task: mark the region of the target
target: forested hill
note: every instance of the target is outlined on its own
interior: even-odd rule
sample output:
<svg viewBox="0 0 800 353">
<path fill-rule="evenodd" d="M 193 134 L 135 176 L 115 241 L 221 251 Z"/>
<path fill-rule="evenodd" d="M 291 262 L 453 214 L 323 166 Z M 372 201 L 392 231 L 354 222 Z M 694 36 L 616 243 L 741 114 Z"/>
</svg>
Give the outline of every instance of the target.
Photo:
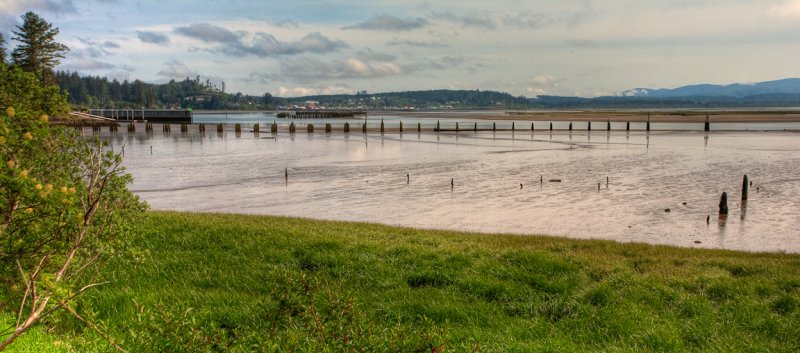
<svg viewBox="0 0 800 353">
<path fill-rule="evenodd" d="M 523 108 L 528 104 L 528 99 L 522 96 L 516 97 L 511 94 L 493 91 L 469 90 L 443 90 L 409 91 L 368 94 L 363 92 L 352 95 L 322 95 L 298 97 L 286 100 L 290 103 L 318 102 L 320 105 L 336 107 L 337 106 L 360 106 L 368 108 L 407 109 L 413 108 L 418 109 L 490 109 Z"/>
</svg>

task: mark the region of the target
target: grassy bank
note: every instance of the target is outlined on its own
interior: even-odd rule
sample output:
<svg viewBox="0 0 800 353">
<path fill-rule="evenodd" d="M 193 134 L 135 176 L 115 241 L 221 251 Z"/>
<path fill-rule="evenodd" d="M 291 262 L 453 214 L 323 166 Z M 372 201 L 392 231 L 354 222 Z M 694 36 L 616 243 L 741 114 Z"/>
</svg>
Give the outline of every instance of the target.
<svg viewBox="0 0 800 353">
<path fill-rule="evenodd" d="M 790 352 L 800 350 L 800 255 L 755 254 L 541 237 L 503 236 L 407 229 L 373 225 L 269 217 L 152 212 L 143 220 L 141 233 L 133 242 L 135 251 L 123 261 L 108 264 L 104 276 L 112 282 L 87 295 L 79 310 L 129 351 L 204 351 L 208 350 L 317 352 L 324 351 L 384 351 L 413 352 L 467 351 L 511 352 L 718 351 Z M 54 342 L 54 350 L 105 351 L 109 348 L 100 337 L 73 320 L 65 318 L 67 330 L 26 339 L 28 343 Z"/>
</svg>

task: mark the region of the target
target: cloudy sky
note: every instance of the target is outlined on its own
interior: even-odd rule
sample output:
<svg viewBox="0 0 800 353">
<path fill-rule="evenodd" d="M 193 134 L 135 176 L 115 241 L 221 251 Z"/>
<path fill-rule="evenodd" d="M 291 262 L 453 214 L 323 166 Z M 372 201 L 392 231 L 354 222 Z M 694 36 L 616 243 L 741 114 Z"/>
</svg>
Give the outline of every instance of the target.
<svg viewBox="0 0 800 353">
<path fill-rule="evenodd" d="M 269 92 L 276 96 L 434 89 L 470 89 L 497 90 L 530 97 L 542 94 L 590 96 L 619 94 L 628 88 L 668 88 L 697 83 L 745 83 L 800 76 L 800 0 L 527 0 L 447 0 L 427 1 L 405 0 L 240 0 L 218 1 L 190 0 L 0 0 L 0 31 L 7 37 L 25 11 L 34 11 L 61 29 L 58 39 L 72 49 L 59 69 L 123 79 L 159 82 L 197 76 L 225 82 L 227 91 L 257 94 Z"/>
</svg>

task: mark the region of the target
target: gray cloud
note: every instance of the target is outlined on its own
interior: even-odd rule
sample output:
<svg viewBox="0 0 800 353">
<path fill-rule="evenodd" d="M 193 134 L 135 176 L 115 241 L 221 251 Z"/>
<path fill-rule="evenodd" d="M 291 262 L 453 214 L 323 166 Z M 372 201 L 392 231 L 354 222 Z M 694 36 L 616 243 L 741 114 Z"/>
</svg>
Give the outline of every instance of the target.
<svg viewBox="0 0 800 353">
<path fill-rule="evenodd" d="M 394 39 L 387 42 L 386 44 L 390 46 L 405 46 L 425 48 L 441 48 L 450 47 L 450 45 L 446 43 L 442 42 L 438 42 L 432 41 L 428 42 L 424 41 L 404 40 Z"/>
<path fill-rule="evenodd" d="M 343 27 L 343 29 L 377 30 L 380 31 L 407 31 L 417 29 L 423 27 L 429 23 L 425 18 L 411 18 L 403 19 L 391 16 L 381 15 L 369 19 L 364 22 L 350 26 Z"/>
<path fill-rule="evenodd" d="M 541 13 L 533 13 L 529 11 L 525 11 L 512 15 L 508 15 L 503 18 L 502 23 L 508 26 L 530 28 L 539 28 L 554 22 L 553 18 Z"/>
<path fill-rule="evenodd" d="M 120 45 L 114 42 L 109 41 L 99 42 L 84 38 L 77 37 L 78 41 L 85 45 L 85 48 L 77 49 L 73 49 L 70 54 L 79 57 L 84 57 L 99 58 L 105 56 L 114 55 L 113 49 L 119 49 Z"/>
<path fill-rule="evenodd" d="M 489 30 L 493 30 L 497 29 L 497 23 L 492 18 L 487 15 L 483 15 L 475 13 L 464 15 L 458 15 L 448 11 L 444 12 L 432 12 L 432 17 L 457 23 L 464 27 L 470 27 L 481 28 Z"/>
<path fill-rule="evenodd" d="M 188 77 L 194 77 L 198 75 L 198 73 L 192 70 L 185 64 L 177 60 L 174 59 L 164 64 L 166 66 L 156 74 L 160 76 L 170 78 L 176 78 L 180 79 Z"/>
<path fill-rule="evenodd" d="M 359 50 L 356 54 L 359 59 L 374 61 L 380 61 L 389 62 L 394 61 L 398 58 L 393 55 L 381 52 L 375 51 L 369 48 L 363 50 Z"/>
<path fill-rule="evenodd" d="M 158 45 L 166 45 L 170 43 L 169 37 L 164 34 L 155 32 L 137 31 L 137 35 L 140 41 L 144 43 L 150 43 Z"/>
<path fill-rule="evenodd" d="M 235 33 L 224 28 L 206 23 L 198 23 L 183 27 L 179 27 L 175 29 L 177 33 L 209 43 L 215 42 L 220 43 L 238 42 L 242 35 L 239 33 Z"/>
<path fill-rule="evenodd" d="M 275 82 L 282 80 L 279 75 L 272 73 L 268 73 L 252 72 L 246 77 L 241 79 L 242 81 L 247 82 L 262 84 L 267 84 Z"/>
<path fill-rule="evenodd" d="M 113 64 L 86 57 L 71 57 L 67 62 L 59 67 L 59 69 L 71 71 L 87 71 L 106 70 L 116 68 Z"/>
<path fill-rule="evenodd" d="M 257 33 L 254 37 L 252 45 L 247 45 L 240 41 L 227 46 L 226 49 L 230 49 L 240 53 L 252 54 L 260 57 L 292 55 L 307 53 L 323 54 L 345 48 L 349 48 L 349 44 L 340 40 L 332 40 L 317 32 L 306 35 L 298 41 L 286 42 L 277 40 L 273 35 L 265 33 Z"/>
</svg>

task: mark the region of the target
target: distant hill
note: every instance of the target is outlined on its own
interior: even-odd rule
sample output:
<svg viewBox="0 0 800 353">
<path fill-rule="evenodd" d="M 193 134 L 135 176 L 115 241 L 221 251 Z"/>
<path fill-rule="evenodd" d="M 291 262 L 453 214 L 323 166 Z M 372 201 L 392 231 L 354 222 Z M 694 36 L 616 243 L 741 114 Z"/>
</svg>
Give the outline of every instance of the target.
<svg viewBox="0 0 800 353">
<path fill-rule="evenodd" d="M 528 99 L 521 96 L 516 97 L 504 92 L 473 90 L 443 90 L 436 90 L 389 92 L 368 94 L 368 93 L 333 95 L 320 95 L 286 98 L 279 98 L 289 104 L 299 105 L 309 101 L 319 102 L 320 105 L 328 107 L 347 107 L 358 106 L 371 109 L 386 109 L 395 110 L 412 108 L 417 109 L 489 109 L 524 108 L 528 103 Z"/>
<path fill-rule="evenodd" d="M 622 96 L 629 97 L 664 98 L 687 97 L 699 96 L 706 97 L 728 97 L 743 98 L 752 96 L 769 95 L 800 95 L 800 78 L 789 78 L 785 79 L 748 84 L 740 84 L 740 83 L 725 85 L 701 84 L 684 86 L 672 89 L 657 89 L 637 88 L 623 92 Z"/>
</svg>

